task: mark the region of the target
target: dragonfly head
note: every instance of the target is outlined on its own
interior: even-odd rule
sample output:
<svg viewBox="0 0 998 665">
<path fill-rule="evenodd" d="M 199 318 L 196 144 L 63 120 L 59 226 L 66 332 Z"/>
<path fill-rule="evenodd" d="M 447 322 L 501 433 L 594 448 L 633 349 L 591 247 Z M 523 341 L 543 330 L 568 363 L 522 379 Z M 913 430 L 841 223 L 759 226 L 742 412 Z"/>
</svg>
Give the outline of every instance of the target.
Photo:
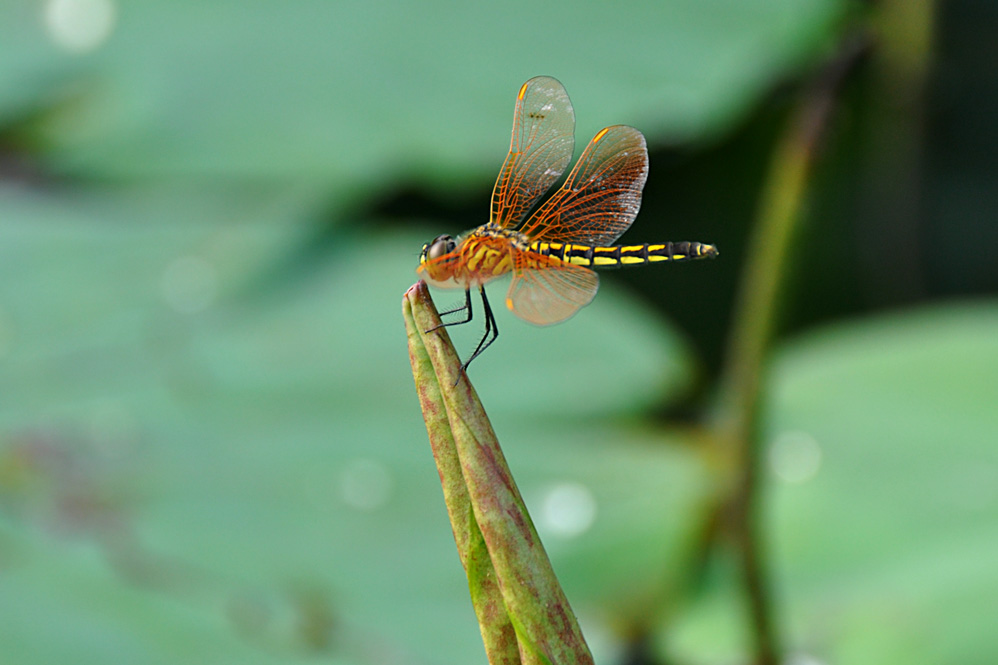
<svg viewBox="0 0 998 665">
<path fill-rule="evenodd" d="M 457 247 L 455 239 L 449 235 L 440 235 L 430 242 L 423 245 L 420 257 L 420 263 L 418 271 L 425 276 L 426 281 L 435 286 L 447 288 L 458 286 L 454 281 L 453 271 L 458 256 L 454 253 Z"/>
</svg>

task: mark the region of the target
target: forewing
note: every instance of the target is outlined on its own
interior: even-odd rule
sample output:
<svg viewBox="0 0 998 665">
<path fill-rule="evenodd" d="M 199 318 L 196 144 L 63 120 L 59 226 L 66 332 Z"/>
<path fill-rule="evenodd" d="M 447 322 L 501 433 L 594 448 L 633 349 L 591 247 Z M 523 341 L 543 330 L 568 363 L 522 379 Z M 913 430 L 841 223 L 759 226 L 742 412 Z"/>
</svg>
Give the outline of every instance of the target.
<svg viewBox="0 0 998 665">
<path fill-rule="evenodd" d="M 525 216 L 560 177 L 570 162 L 574 147 L 574 112 L 568 95 L 561 83 L 552 77 L 536 77 L 526 82 L 519 91 L 515 108 L 510 150 L 495 185 L 492 198 L 491 221 L 505 228 L 516 228 L 522 223 Z"/>
<path fill-rule="evenodd" d="M 610 245 L 631 225 L 640 208 L 641 194 L 648 172 L 647 148 L 643 135 L 632 127 L 617 125 L 602 130 L 591 141 L 561 188 L 537 210 L 520 230 L 531 239 L 603 246 Z"/>
<path fill-rule="evenodd" d="M 571 317 L 582 307 L 590 303 L 597 292 L 599 281 L 596 273 L 587 268 L 570 264 L 533 252 L 521 252 L 517 255 L 516 266 L 506 299 L 507 307 L 520 318 L 538 325 L 547 325 L 561 322 Z"/>
</svg>

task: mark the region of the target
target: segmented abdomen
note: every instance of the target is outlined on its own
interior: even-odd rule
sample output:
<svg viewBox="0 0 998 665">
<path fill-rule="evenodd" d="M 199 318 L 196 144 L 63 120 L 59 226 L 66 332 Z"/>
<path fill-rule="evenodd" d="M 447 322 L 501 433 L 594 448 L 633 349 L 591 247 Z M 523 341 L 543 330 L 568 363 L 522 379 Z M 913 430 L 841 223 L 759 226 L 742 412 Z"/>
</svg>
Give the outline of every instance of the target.
<svg viewBox="0 0 998 665">
<path fill-rule="evenodd" d="M 696 242 L 682 242 L 604 247 L 590 245 L 540 242 L 530 243 L 529 248 L 534 251 L 572 264 L 590 267 L 609 268 L 638 265 L 663 261 L 675 261 L 715 257 L 717 249 L 712 245 Z"/>
</svg>

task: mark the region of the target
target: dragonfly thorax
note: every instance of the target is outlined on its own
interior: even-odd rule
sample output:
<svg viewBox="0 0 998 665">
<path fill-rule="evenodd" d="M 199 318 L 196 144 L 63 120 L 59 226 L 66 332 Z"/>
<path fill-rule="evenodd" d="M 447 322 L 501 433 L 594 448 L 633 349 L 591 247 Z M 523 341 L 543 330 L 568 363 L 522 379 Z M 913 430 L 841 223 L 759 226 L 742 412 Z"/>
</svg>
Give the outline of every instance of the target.
<svg viewBox="0 0 998 665">
<path fill-rule="evenodd" d="M 525 236 L 513 230 L 501 228 L 491 222 L 455 239 L 448 235 L 441 235 L 423 246 L 418 271 L 430 285 L 442 288 L 468 288 L 482 285 L 509 272 L 513 266 L 513 251 L 526 250 L 528 241 Z"/>
</svg>

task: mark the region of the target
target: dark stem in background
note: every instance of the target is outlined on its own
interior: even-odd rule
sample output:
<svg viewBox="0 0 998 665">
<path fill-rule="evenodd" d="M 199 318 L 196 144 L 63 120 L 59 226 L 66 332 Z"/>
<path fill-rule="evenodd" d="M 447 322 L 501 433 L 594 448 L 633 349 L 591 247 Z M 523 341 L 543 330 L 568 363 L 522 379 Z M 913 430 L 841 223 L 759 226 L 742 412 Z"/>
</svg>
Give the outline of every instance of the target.
<svg viewBox="0 0 998 665">
<path fill-rule="evenodd" d="M 729 489 L 725 507 L 725 529 L 733 541 L 738 555 L 752 628 L 754 660 L 758 665 L 775 665 L 779 660 L 779 646 L 773 619 L 773 610 L 759 529 L 758 475 L 760 467 L 759 421 L 761 388 L 783 282 L 788 272 L 788 255 L 793 233 L 801 219 L 810 174 L 820 147 L 820 140 L 830 120 L 842 82 L 867 50 L 868 38 L 854 35 L 845 40 L 837 55 L 820 70 L 805 90 L 774 153 L 760 202 L 756 227 L 750 242 L 727 355 L 713 428 L 721 444 Z"/>
<path fill-rule="evenodd" d="M 868 239 L 857 247 L 866 288 L 866 305 L 882 306 L 886 303 L 912 302 L 927 297 L 927 262 L 933 252 L 925 246 L 926 224 L 925 151 L 925 126 L 929 119 L 926 101 L 930 72 L 936 0 L 881 0 L 876 3 L 874 17 L 878 38 L 877 49 L 870 62 L 867 100 L 862 135 L 860 204 L 853 234 Z M 883 261 L 882 248 L 890 245 L 891 261 Z"/>
</svg>

